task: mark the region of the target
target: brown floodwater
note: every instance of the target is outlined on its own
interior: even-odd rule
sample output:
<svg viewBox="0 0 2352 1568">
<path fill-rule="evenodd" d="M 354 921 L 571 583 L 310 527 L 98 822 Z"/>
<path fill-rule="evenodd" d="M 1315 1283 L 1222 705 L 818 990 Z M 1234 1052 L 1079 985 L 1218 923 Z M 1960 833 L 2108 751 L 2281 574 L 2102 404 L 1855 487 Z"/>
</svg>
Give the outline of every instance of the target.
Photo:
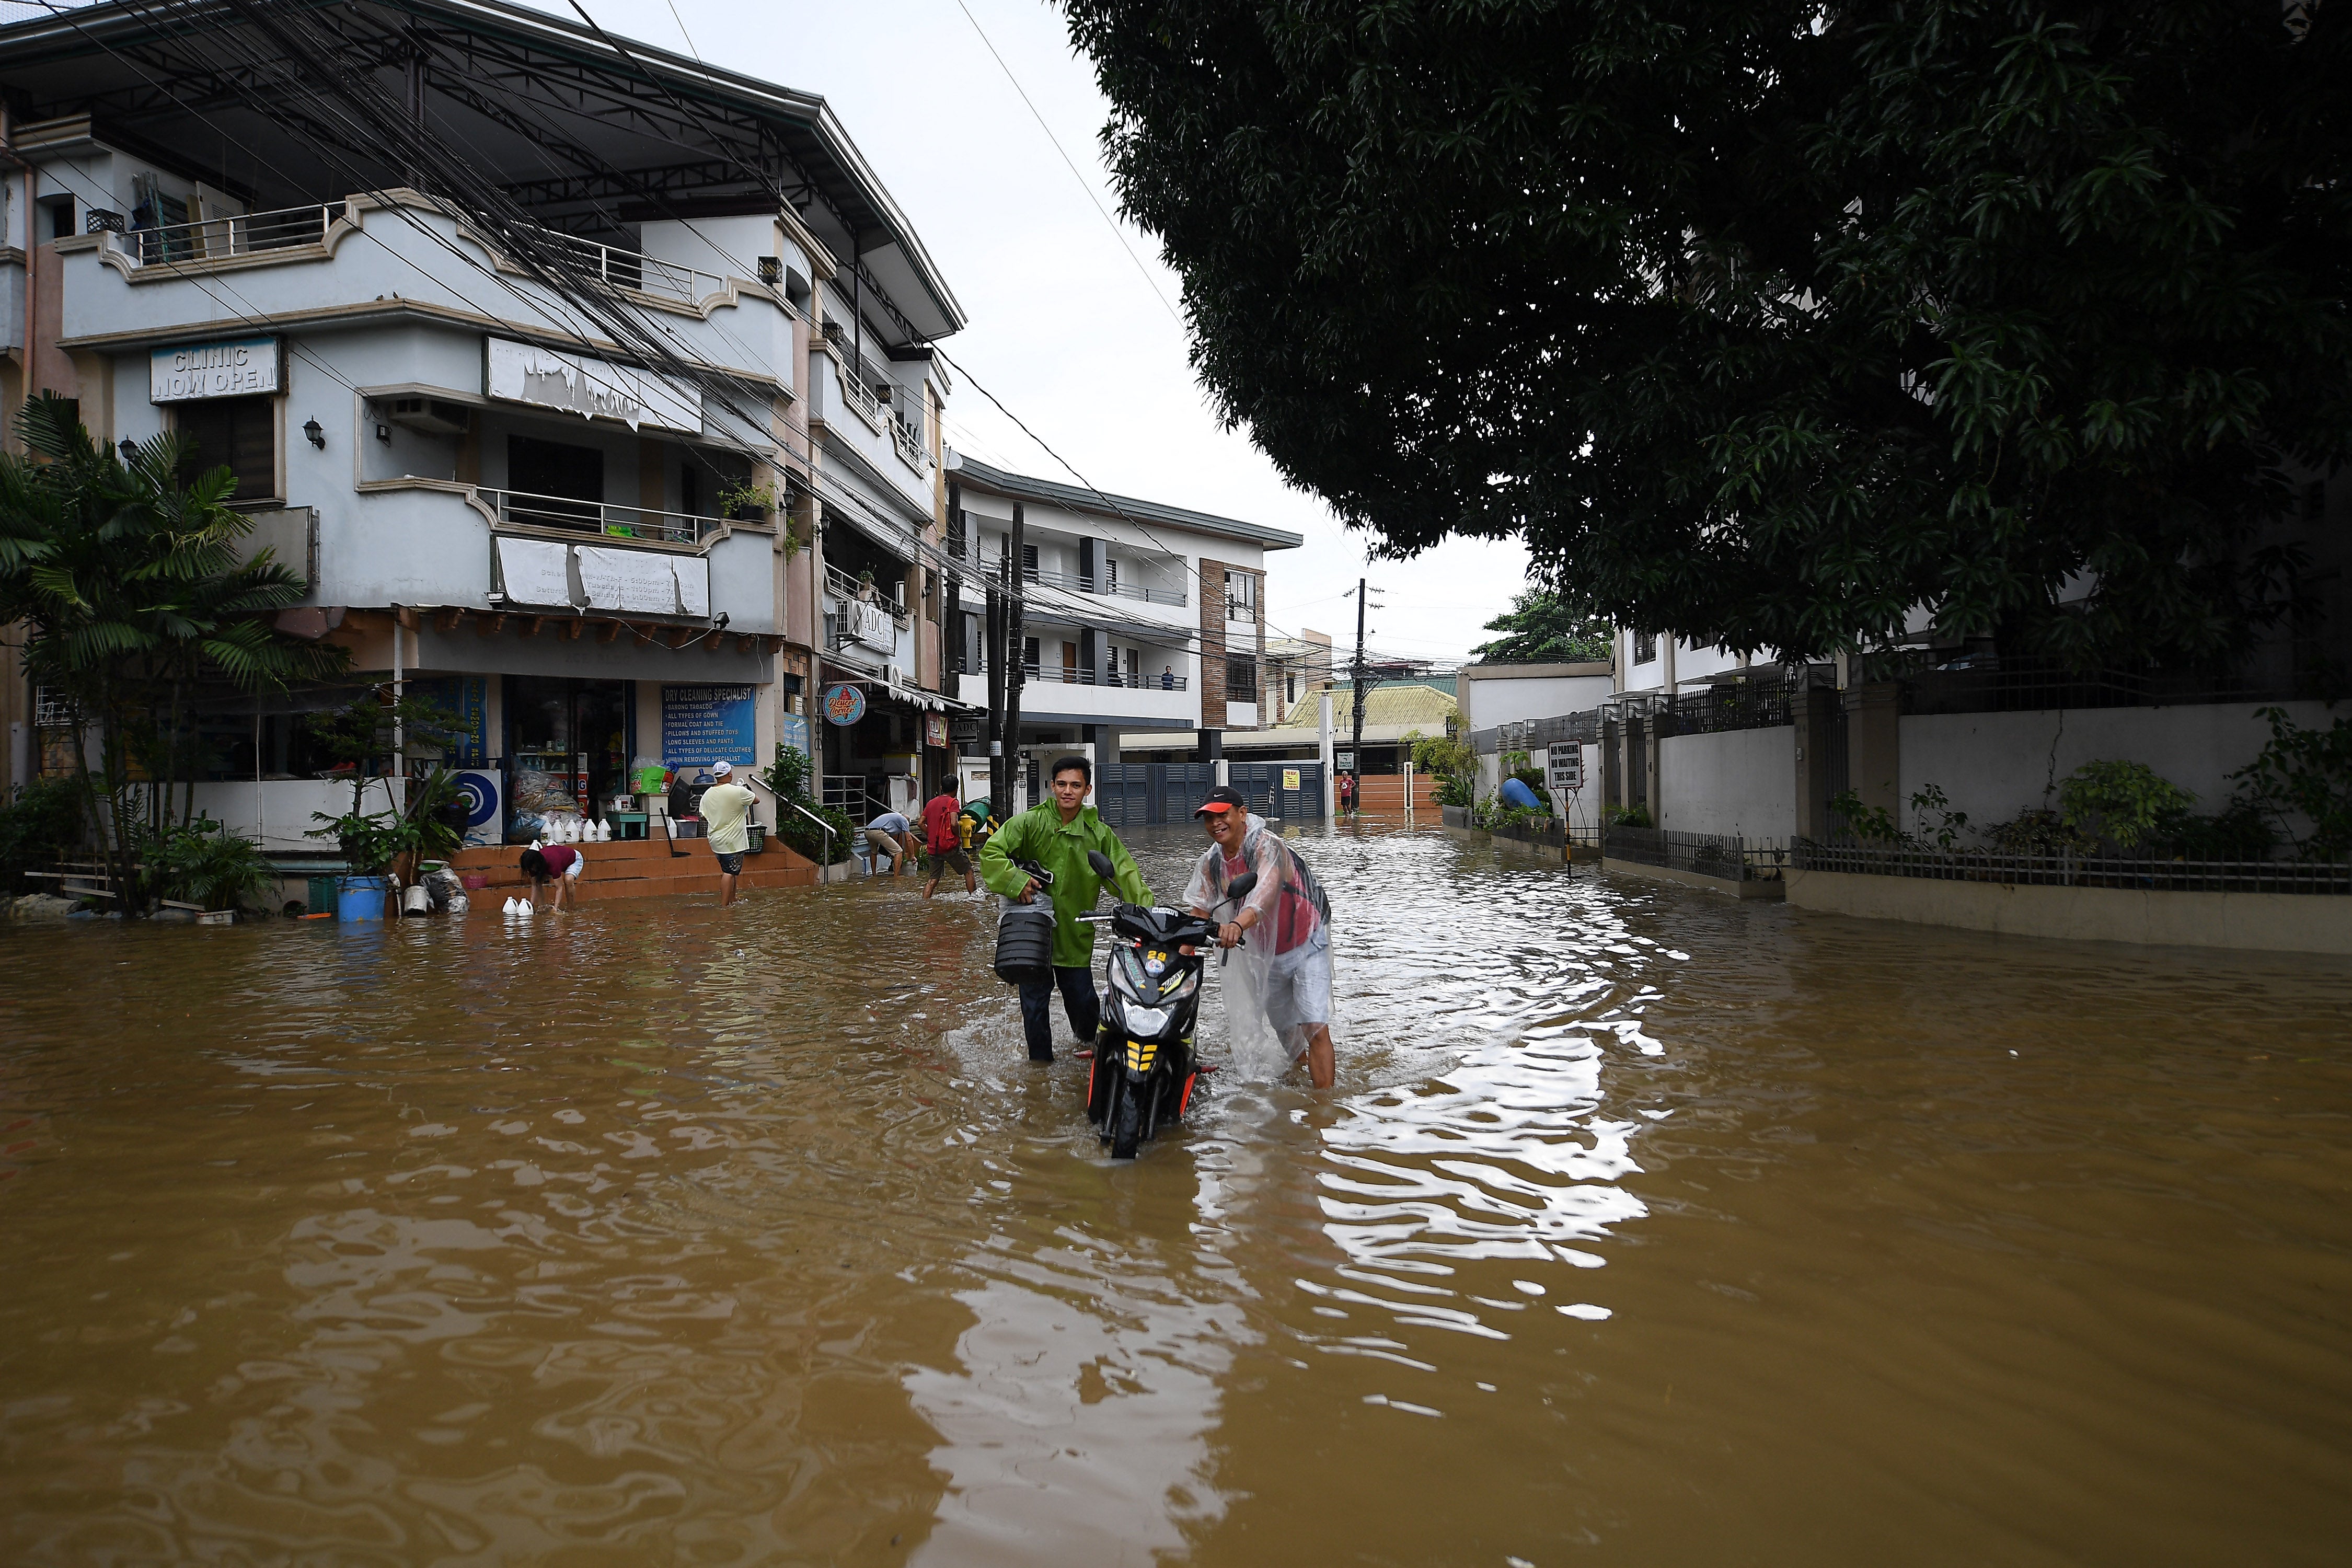
<svg viewBox="0 0 2352 1568">
<path fill-rule="evenodd" d="M 911 880 L 754 895 L 734 910 L 659 900 L 531 920 L 15 930 L 0 946 L 0 1560 L 11 1564 L 1114 1564 L 2336 1563 L 2352 1539 L 2352 968 L 2315 962 L 2052 943 L 1856 922 L 1513 860 L 1435 833 L 1306 839 L 1337 903 L 1341 1083 L 1331 1095 L 1225 1074 L 1190 1127 L 1113 1165 L 1082 1117 L 1079 1063 L 1027 1064 L 1012 995 L 986 972 L 991 916 L 977 901 L 919 901 Z M 1172 895 L 1196 841 L 1181 834 L 1138 844 L 1154 888 Z"/>
</svg>

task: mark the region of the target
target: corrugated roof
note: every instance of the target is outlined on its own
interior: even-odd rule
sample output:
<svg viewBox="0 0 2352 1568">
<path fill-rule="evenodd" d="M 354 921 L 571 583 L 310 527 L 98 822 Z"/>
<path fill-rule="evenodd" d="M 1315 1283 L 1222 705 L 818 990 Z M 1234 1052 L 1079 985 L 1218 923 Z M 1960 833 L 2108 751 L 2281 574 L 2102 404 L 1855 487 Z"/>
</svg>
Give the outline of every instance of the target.
<svg viewBox="0 0 2352 1568">
<path fill-rule="evenodd" d="M 1459 714 L 1454 697 L 1432 686 L 1415 683 L 1378 686 L 1367 693 L 1365 721 L 1367 730 L 1390 727 L 1417 728 L 1433 736 L 1444 734 L 1446 722 Z M 1353 731 L 1353 691 L 1344 685 L 1335 688 L 1333 706 L 1334 731 Z M 1319 704 L 1302 700 L 1289 717 L 1274 728 L 1314 731 L 1319 727 Z"/>
</svg>

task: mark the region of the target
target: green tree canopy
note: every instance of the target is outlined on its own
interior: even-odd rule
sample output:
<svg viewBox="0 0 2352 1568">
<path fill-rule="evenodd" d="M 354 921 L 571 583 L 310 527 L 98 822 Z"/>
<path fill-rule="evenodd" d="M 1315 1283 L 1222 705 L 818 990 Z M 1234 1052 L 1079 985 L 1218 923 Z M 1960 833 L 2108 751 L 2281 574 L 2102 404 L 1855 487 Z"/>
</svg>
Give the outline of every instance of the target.
<svg viewBox="0 0 2352 1568">
<path fill-rule="evenodd" d="M 2223 658 L 2276 605 L 2289 559 L 2256 536 L 2284 502 L 2290 462 L 2321 468 L 2352 452 L 2351 6 L 2284 7 L 2265 0 L 1914 0 L 1853 7 L 1803 0 L 1496 0 L 1479 6 L 1350 0 L 1061 0 L 1112 108 L 1104 140 L 1124 205 L 1182 276 L 1197 368 L 1229 422 L 1246 426 L 1286 474 L 1402 554 L 1452 535 L 1526 536 L 1541 580 L 1607 619 L 1801 656 L 1876 642 L 1924 604 L 1948 634 L 1991 634 L 2073 658 Z"/>
<path fill-rule="evenodd" d="M 99 766 L 90 769 L 88 747 L 75 747 L 83 804 L 101 831 L 117 886 L 138 828 L 130 790 L 133 750 L 154 780 L 193 779 L 191 749 L 184 742 L 183 703 L 201 685 L 218 683 L 254 692 L 340 673 L 347 662 L 345 650 L 292 638 L 274 629 L 275 613 L 304 596 L 308 585 L 265 550 L 247 552 L 252 520 L 226 505 L 235 479 L 224 466 L 183 487 L 177 480 L 185 446 L 172 435 L 134 446 L 127 462 L 79 426 L 71 403 L 46 394 L 27 401 L 18 417 L 26 451 L 0 455 L 0 623 L 23 626 L 23 660 L 29 678 L 56 692 L 100 740 Z M 148 827 L 160 830 L 166 818 L 164 792 L 144 791 Z"/>
<path fill-rule="evenodd" d="M 1533 587 L 1515 596 L 1511 609 L 1486 623 L 1485 630 L 1506 634 L 1471 650 L 1474 658 L 1488 663 L 1559 663 L 1600 660 L 1611 658 L 1612 629 L 1554 592 Z"/>
</svg>

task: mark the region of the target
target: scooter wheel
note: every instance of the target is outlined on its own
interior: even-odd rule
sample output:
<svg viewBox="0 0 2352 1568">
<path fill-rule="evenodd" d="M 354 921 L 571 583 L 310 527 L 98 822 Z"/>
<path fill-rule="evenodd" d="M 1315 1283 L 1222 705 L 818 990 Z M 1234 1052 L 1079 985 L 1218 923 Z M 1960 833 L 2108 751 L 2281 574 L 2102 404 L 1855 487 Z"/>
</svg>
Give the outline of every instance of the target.
<svg viewBox="0 0 2352 1568">
<path fill-rule="evenodd" d="M 1130 1160 L 1136 1157 L 1139 1147 L 1142 1105 L 1140 1098 L 1123 1084 L 1117 1095 L 1111 1120 L 1111 1151 L 1113 1159 Z"/>
</svg>

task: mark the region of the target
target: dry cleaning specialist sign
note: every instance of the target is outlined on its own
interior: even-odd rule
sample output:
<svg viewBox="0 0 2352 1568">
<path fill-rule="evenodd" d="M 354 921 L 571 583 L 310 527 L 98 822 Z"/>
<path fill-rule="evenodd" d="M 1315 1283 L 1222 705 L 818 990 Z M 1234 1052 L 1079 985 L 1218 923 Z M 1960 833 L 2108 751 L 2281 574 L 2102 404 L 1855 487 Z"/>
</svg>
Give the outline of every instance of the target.
<svg viewBox="0 0 2352 1568">
<path fill-rule="evenodd" d="M 756 721 L 753 686 L 731 685 L 664 686 L 660 688 L 662 763 L 670 768 L 705 768 L 721 759 L 743 766 L 756 762 Z"/>
<path fill-rule="evenodd" d="M 205 398 L 277 394 L 281 388 L 281 359 L 278 339 L 260 337 L 155 350 L 151 356 L 151 402 L 158 404 Z"/>
</svg>

